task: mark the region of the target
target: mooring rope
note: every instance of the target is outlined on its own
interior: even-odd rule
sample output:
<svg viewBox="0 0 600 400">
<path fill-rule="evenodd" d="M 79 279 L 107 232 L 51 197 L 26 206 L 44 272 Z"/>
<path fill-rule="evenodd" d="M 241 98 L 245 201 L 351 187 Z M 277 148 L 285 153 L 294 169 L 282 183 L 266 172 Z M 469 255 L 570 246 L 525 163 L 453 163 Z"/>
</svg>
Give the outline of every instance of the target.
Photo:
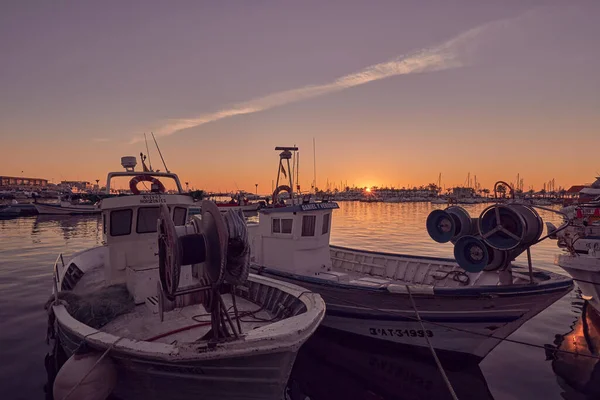
<svg viewBox="0 0 600 400">
<path fill-rule="evenodd" d="M 449 380 L 433 346 L 428 336 L 425 334 L 425 338 L 436 364 L 449 391 L 451 395 L 454 400 L 459 400 Z M 411 304 L 423 331 L 427 331 L 426 330 L 415 303 L 409 285 L 405 285 L 407 290 Z"/>
<path fill-rule="evenodd" d="M 80 380 L 73 387 L 62 399 L 63 400 L 67 400 L 74 392 L 83 382 L 95 368 L 108 354 L 114 347 L 123 337 L 120 337 L 108 347 L 105 351 L 101 356 Z"/>
<path fill-rule="evenodd" d="M 425 320 L 424 323 L 448 329 L 471 334 L 501 341 L 533 347 L 548 350 L 545 346 L 513 339 L 497 337 L 491 334 L 490 335 L 448 325 Z M 339 301 L 355 306 L 366 308 L 383 313 L 389 313 L 402 314 L 403 317 L 414 321 L 418 321 L 417 318 L 406 315 L 397 310 L 384 310 L 374 307 L 358 303 L 344 299 L 328 294 L 327 297 Z M 589 354 L 579 353 L 571 351 L 554 348 L 551 350 L 558 353 L 570 354 L 584 357 L 596 359 L 600 360 L 600 356 Z"/>
</svg>

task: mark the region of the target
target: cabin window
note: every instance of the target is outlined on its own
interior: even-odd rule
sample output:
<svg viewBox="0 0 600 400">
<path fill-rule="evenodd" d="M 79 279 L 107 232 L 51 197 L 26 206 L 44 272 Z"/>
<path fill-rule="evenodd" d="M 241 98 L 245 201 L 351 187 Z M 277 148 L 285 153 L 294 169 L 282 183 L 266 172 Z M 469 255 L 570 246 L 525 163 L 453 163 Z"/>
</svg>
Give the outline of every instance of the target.
<svg viewBox="0 0 600 400">
<path fill-rule="evenodd" d="M 293 219 L 287 219 L 273 218 L 272 221 L 272 233 L 279 233 L 290 234 L 292 233 Z"/>
<path fill-rule="evenodd" d="M 323 215 L 323 217 L 322 234 L 327 234 L 329 231 L 330 219 L 331 214 L 329 213 L 327 213 Z"/>
<path fill-rule="evenodd" d="M 293 220 L 291 219 L 281 219 L 281 233 L 290 234 L 292 233 Z"/>
<path fill-rule="evenodd" d="M 136 228 L 136 232 L 140 234 L 156 232 L 157 230 L 157 222 L 159 218 L 160 212 L 159 207 L 142 207 L 138 209 L 137 223 Z"/>
<path fill-rule="evenodd" d="M 302 228 L 302 232 L 301 236 L 314 236 L 315 234 L 316 216 L 314 215 L 306 215 L 304 216 L 303 217 Z"/>
<path fill-rule="evenodd" d="M 103 212 L 102 217 L 103 233 L 104 234 L 106 234 L 106 216 Z"/>
<path fill-rule="evenodd" d="M 187 213 L 187 209 L 182 207 L 175 207 L 174 209 L 173 216 L 173 220 L 175 225 L 177 226 L 181 226 L 185 225 L 186 217 Z"/>
<path fill-rule="evenodd" d="M 115 210 L 110 213 L 110 236 L 118 236 L 129 235 L 131 232 L 131 226 L 133 211 L 130 209 L 126 209 L 122 210 Z"/>
</svg>

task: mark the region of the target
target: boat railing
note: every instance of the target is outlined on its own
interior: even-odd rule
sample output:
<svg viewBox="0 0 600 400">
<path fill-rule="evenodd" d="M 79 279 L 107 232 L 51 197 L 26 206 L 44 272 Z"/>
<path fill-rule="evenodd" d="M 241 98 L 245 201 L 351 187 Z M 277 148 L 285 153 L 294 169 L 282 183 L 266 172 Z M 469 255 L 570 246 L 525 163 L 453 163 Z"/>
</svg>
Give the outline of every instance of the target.
<svg viewBox="0 0 600 400">
<path fill-rule="evenodd" d="M 53 275 L 54 273 L 53 282 L 53 289 L 55 297 L 55 303 L 59 302 L 58 301 L 58 295 L 59 289 L 58 291 L 59 277 L 59 262 L 61 263 L 63 270 L 65 266 L 63 255 L 61 252 L 57 257 L 54 264 L 53 269 Z"/>
</svg>

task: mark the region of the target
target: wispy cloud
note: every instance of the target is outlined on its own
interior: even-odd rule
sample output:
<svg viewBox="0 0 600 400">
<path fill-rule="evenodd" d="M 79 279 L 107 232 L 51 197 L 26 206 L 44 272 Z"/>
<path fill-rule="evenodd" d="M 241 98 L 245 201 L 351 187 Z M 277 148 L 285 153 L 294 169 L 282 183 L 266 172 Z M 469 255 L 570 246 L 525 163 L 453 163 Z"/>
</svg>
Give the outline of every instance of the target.
<svg viewBox="0 0 600 400">
<path fill-rule="evenodd" d="M 502 20 L 483 25 L 467 31 L 437 46 L 421 50 L 384 62 L 367 67 L 360 71 L 340 77 L 331 82 L 317 85 L 310 85 L 299 88 L 278 92 L 239 103 L 215 112 L 205 113 L 193 118 L 171 120 L 153 132 L 158 136 L 171 135 L 179 131 L 234 116 L 259 112 L 292 103 L 336 92 L 375 81 L 395 76 L 444 70 L 463 66 L 468 64 L 468 56 L 473 47 L 477 43 L 477 39 L 483 31 L 505 24 L 507 20 Z M 142 141 L 144 137 L 135 137 L 131 143 Z"/>
</svg>

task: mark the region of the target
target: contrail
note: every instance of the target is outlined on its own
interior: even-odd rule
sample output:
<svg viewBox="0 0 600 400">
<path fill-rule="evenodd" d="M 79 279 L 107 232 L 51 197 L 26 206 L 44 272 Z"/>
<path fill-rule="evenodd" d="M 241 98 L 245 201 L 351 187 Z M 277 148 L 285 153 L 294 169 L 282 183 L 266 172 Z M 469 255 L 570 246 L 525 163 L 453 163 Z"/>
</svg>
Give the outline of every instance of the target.
<svg viewBox="0 0 600 400">
<path fill-rule="evenodd" d="M 314 85 L 273 93 L 265 96 L 252 99 L 215 112 L 202 114 L 194 118 L 173 120 L 153 132 L 161 136 L 171 135 L 181 130 L 198 126 L 233 116 L 254 113 L 296 102 L 336 92 L 375 81 L 399 75 L 437 71 L 463 66 L 467 63 L 466 59 L 471 46 L 476 44 L 476 39 L 483 31 L 499 24 L 504 24 L 506 19 L 485 24 L 467 31 L 437 46 L 425 49 L 384 62 L 367 67 L 360 71 L 343 76 L 329 83 Z M 144 138 L 137 137 L 132 140 L 132 144 L 138 142 Z"/>
</svg>

